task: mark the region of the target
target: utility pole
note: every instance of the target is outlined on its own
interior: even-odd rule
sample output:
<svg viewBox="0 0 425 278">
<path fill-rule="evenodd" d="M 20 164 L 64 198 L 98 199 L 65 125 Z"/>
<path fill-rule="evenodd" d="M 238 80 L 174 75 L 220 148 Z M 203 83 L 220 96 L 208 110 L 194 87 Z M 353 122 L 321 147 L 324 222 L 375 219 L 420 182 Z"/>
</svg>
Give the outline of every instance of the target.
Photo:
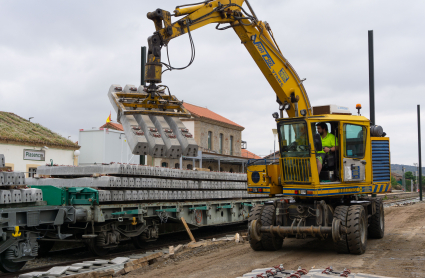
<svg viewBox="0 0 425 278">
<path fill-rule="evenodd" d="M 375 93 L 374 72 L 374 59 L 373 34 L 373 30 L 368 30 L 368 48 L 369 70 L 369 94 L 370 116 L 370 126 L 374 125 L 376 124 L 375 117 Z M 376 197 L 377 195 L 372 193 L 371 197 Z"/>
<path fill-rule="evenodd" d="M 369 30 L 368 33 L 368 47 L 369 69 L 369 94 L 370 116 L 370 125 L 376 125 L 375 118 L 375 93 L 374 72 L 374 53 L 373 34 L 373 30 Z"/>
<path fill-rule="evenodd" d="M 421 152 L 421 138 L 420 119 L 420 105 L 417 105 L 417 109 L 418 127 L 418 147 L 419 165 L 419 184 L 418 182 L 419 187 L 419 191 L 420 201 L 424 200 L 423 199 L 422 192 L 422 171 Z"/>
<path fill-rule="evenodd" d="M 407 188 L 406 190 L 405 175 L 405 168 L 403 165 L 402 170 L 402 184 L 404 192 L 406 192 Z"/>
<path fill-rule="evenodd" d="M 146 56 L 147 58 L 146 51 L 146 46 L 142 46 L 141 49 L 141 70 L 140 81 L 140 85 L 144 86 L 146 85 L 145 76 Z M 146 165 L 147 160 L 147 156 L 145 155 L 140 155 L 140 162 L 138 162 L 142 165 Z M 153 157 L 152 159 L 152 165 L 153 163 Z"/>
</svg>

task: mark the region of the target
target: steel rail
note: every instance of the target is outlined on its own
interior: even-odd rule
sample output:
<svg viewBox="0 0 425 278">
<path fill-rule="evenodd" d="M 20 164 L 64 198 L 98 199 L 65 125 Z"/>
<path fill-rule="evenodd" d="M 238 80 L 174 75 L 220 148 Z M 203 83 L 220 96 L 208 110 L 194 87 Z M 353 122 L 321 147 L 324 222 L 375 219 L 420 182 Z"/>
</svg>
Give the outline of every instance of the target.
<svg viewBox="0 0 425 278">
<path fill-rule="evenodd" d="M 118 257 L 128 255 L 137 254 L 150 251 L 154 251 L 160 249 L 169 247 L 171 245 L 186 244 L 190 242 L 189 238 L 184 240 L 174 241 L 162 244 L 155 245 L 151 246 L 146 246 L 146 248 L 138 249 L 134 249 L 129 251 L 117 252 L 113 252 L 107 255 L 103 256 L 95 256 L 82 259 L 63 261 L 62 262 L 31 268 L 23 269 L 19 271 L 11 273 L 0 273 L 0 278 L 10 278 L 19 276 L 21 274 L 32 272 L 41 272 L 46 271 L 53 267 L 57 266 L 61 266 L 68 265 L 76 263 L 80 263 L 84 261 L 92 261 L 96 259 L 105 259 L 109 260 Z M 224 233 L 215 233 L 208 236 L 202 236 L 202 239 L 209 239 L 226 236 L 230 233 L 243 233 L 247 231 L 246 228 L 242 230 L 228 231 Z M 56 252 L 63 251 L 67 251 L 65 250 L 59 250 Z M 66 250 L 69 252 L 69 249 Z"/>
</svg>

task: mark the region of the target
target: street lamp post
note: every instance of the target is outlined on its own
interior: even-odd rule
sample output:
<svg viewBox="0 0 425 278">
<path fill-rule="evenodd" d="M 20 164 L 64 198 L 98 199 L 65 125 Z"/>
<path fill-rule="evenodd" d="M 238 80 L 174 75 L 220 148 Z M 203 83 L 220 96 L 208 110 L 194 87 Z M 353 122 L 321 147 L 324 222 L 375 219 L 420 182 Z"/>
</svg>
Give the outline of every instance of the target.
<svg viewBox="0 0 425 278">
<path fill-rule="evenodd" d="M 274 157 L 274 161 L 276 157 L 275 145 L 277 133 L 277 129 L 272 129 L 272 130 L 274 137 L 274 152 L 273 150 Z"/>
<path fill-rule="evenodd" d="M 404 192 L 406 192 L 406 188 L 405 177 L 405 167 L 402 167 L 402 185 Z"/>
<path fill-rule="evenodd" d="M 416 171 L 413 172 L 415 173 L 413 173 L 417 180 L 417 173 L 418 163 L 414 163 L 412 164 L 416 167 Z M 413 184 L 417 183 L 415 182 L 416 183 L 412 183 L 411 190 L 411 192 L 414 192 L 413 188 Z"/>
</svg>

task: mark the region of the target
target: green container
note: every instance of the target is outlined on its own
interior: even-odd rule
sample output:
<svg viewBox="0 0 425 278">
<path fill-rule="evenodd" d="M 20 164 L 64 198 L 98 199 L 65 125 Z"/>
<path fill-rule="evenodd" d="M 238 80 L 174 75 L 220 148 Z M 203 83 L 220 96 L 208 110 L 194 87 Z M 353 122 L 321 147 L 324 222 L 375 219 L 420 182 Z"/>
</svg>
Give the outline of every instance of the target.
<svg viewBox="0 0 425 278">
<path fill-rule="evenodd" d="M 43 200 L 47 202 L 47 205 L 57 206 L 66 205 L 88 205 L 99 204 L 99 195 L 97 190 L 92 188 L 79 187 L 61 188 L 53 186 L 47 185 L 41 186 L 30 186 L 33 188 L 41 189 L 43 193 Z"/>
<path fill-rule="evenodd" d="M 33 188 L 41 189 L 43 194 L 43 200 L 47 202 L 47 205 L 55 206 L 59 206 L 66 205 L 68 202 L 67 192 L 66 192 L 65 188 L 60 188 L 53 186 L 49 185 L 37 186 L 36 187 L 35 185 L 30 187 Z"/>
<path fill-rule="evenodd" d="M 72 188 L 67 188 L 68 190 L 68 204 L 71 205 L 88 205 L 99 204 L 99 197 L 98 190 L 92 188 L 78 187 L 70 187 Z"/>
</svg>

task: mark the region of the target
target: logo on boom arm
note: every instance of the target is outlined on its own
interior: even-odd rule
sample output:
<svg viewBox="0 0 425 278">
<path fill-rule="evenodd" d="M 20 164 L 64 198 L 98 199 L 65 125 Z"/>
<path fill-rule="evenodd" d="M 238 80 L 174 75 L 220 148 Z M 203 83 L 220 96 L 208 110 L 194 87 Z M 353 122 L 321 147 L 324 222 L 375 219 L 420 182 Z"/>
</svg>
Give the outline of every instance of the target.
<svg viewBox="0 0 425 278">
<path fill-rule="evenodd" d="M 261 41 L 257 40 L 257 35 L 254 35 L 254 38 L 253 43 L 257 49 L 260 53 L 263 59 L 269 68 L 270 70 L 275 64 L 275 63 Z M 286 71 L 282 68 L 277 75 L 274 69 L 272 70 L 273 74 L 279 83 L 281 87 L 283 87 L 283 83 L 287 82 L 289 78 L 289 75 L 285 72 Z"/>
</svg>

